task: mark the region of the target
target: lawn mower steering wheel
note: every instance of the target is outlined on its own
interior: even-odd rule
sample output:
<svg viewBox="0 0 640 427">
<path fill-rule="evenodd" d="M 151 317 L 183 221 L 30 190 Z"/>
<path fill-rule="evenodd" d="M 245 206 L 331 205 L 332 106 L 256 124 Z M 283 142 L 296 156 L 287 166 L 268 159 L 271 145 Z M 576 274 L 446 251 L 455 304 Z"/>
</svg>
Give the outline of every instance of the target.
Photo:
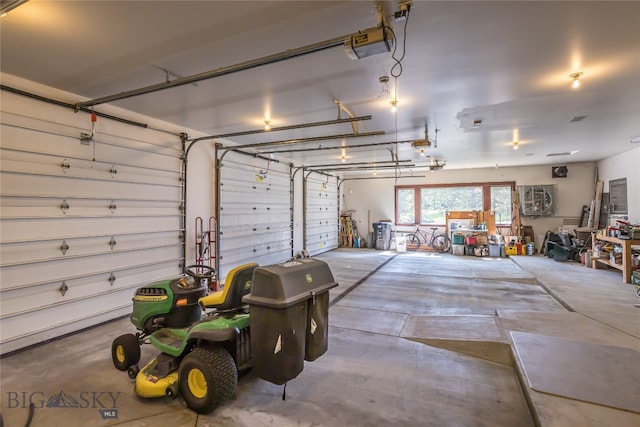
<svg viewBox="0 0 640 427">
<path fill-rule="evenodd" d="M 215 268 L 205 265 L 195 264 L 193 265 L 186 266 L 184 272 L 188 275 L 192 277 L 197 280 L 208 279 L 212 279 L 215 275 Z M 206 271 L 203 273 L 198 273 L 193 269 L 202 269 Z"/>
</svg>

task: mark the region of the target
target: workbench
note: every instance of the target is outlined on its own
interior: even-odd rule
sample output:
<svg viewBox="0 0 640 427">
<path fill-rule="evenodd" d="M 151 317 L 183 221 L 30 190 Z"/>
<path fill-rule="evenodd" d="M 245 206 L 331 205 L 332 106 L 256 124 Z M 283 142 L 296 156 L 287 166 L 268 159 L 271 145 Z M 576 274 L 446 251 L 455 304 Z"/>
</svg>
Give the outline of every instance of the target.
<svg viewBox="0 0 640 427">
<path fill-rule="evenodd" d="M 623 275 L 623 281 L 626 283 L 631 283 L 632 268 L 633 268 L 631 255 L 632 251 L 632 246 L 640 246 L 640 240 L 626 239 L 622 239 L 601 234 L 593 234 L 592 244 L 592 248 L 594 251 L 598 241 L 611 243 L 615 245 L 620 245 L 622 248 L 622 264 L 620 265 L 613 262 L 608 258 L 592 258 L 592 266 L 595 270 L 601 264 L 621 270 Z"/>
</svg>

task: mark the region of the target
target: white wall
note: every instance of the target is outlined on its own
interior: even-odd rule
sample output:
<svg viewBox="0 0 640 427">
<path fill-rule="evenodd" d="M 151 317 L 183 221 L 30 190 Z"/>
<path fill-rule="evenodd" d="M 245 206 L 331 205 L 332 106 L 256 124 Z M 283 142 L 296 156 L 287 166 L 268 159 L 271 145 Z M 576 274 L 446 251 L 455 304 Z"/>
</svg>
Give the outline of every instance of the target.
<svg viewBox="0 0 640 427">
<path fill-rule="evenodd" d="M 215 215 L 215 158 L 214 143 L 209 141 L 203 141 L 198 143 L 190 150 L 187 167 L 187 211 L 185 228 L 186 236 L 186 265 L 193 264 L 196 258 L 195 245 L 195 221 L 196 217 L 202 217 L 205 230 L 208 229 L 209 218 Z M 190 139 L 199 135 L 193 135 L 189 134 Z"/>
<path fill-rule="evenodd" d="M 568 166 L 568 178 L 551 178 L 551 165 L 523 167 L 508 167 L 458 170 L 443 170 L 427 174 L 423 177 L 417 178 L 384 179 L 345 181 L 341 187 L 341 209 L 345 209 L 345 202 L 348 209 L 357 211 L 353 215 L 358 223 L 359 232 L 364 236 L 370 226 L 366 225 L 369 212 L 372 223 L 382 219 L 389 219 L 393 222 L 395 218 L 394 185 L 468 183 L 515 181 L 517 185 L 537 185 L 558 184 L 558 189 L 556 214 L 552 217 L 522 217 L 522 224 L 533 226 L 537 242 L 541 242 L 547 230 L 557 231 L 565 219 L 576 220 L 580 215 L 583 205 L 589 206 L 594 195 L 596 166 L 595 162 L 583 163 L 558 163 Z"/>
<path fill-rule="evenodd" d="M 601 160 L 597 163 L 599 180 L 604 181 L 604 192 L 609 192 L 609 181 L 622 178 L 627 178 L 627 191 L 628 213 L 629 221 L 636 224 L 640 222 L 640 146 L 630 150 L 608 158 Z"/>
</svg>

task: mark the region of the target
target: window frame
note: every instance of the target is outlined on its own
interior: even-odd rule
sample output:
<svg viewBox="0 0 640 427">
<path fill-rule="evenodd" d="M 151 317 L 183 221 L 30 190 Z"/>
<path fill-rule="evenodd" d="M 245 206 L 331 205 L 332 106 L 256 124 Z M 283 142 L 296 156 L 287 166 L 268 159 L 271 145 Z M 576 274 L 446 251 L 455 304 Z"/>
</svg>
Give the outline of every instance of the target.
<svg viewBox="0 0 640 427">
<path fill-rule="evenodd" d="M 516 188 L 516 181 L 506 181 L 496 182 L 492 181 L 490 182 L 456 183 L 442 184 L 397 185 L 394 187 L 395 215 L 396 225 L 403 226 L 410 226 L 418 224 L 423 225 L 428 225 L 422 222 L 421 213 L 421 189 L 426 188 L 442 188 L 465 187 L 482 187 L 483 211 L 491 211 L 491 187 L 511 187 L 512 195 Z M 399 207 L 398 190 L 414 189 L 414 220 L 417 221 L 413 224 L 398 222 L 399 216 Z M 440 226 L 445 226 L 445 224 L 435 223 L 429 223 L 429 225 Z M 507 226 L 507 224 L 502 224 L 502 226 Z"/>
</svg>

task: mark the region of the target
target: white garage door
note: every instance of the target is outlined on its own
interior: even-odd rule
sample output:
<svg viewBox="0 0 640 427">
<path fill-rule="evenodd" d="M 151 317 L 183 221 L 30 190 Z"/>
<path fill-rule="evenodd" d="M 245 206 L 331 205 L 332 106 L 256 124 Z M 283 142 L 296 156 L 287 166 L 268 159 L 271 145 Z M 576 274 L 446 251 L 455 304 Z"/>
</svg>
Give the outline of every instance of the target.
<svg viewBox="0 0 640 427">
<path fill-rule="evenodd" d="M 220 195 L 221 209 L 219 218 L 220 240 L 220 258 L 219 263 L 220 279 L 224 278 L 229 270 L 238 265 L 248 262 L 256 262 L 261 265 L 268 265 L 283 262 L 292 257 L 292 191 L 289 165 L 234 152 L 229 152 L 224 156 L 220 172 Z"/>
<path fill-rule="evenodd" d="M 338 196 L 337 177 L 331 177 L 316 173 L 312 173 L 306 177 L 305 208 L 305 246 L 310 255 L 314 255 L 337 248 L 339 243 L 338 236 L 339 225 L 338 204 Z"/>
<path fill-rule="evenodd" d="M 1 126 L 1 246 L 0 321 L 2 352 L 7 352 L 130 313 L 133 290 L 144 283 L 178 274 L 183 257 L 182 180 L 181 144 L 178 136 L 98 117 L 94 140 L 88 144 L 81 144 L 80 135 L 91 131 L 90 115 L 3 91 Z"/>
</svg>

